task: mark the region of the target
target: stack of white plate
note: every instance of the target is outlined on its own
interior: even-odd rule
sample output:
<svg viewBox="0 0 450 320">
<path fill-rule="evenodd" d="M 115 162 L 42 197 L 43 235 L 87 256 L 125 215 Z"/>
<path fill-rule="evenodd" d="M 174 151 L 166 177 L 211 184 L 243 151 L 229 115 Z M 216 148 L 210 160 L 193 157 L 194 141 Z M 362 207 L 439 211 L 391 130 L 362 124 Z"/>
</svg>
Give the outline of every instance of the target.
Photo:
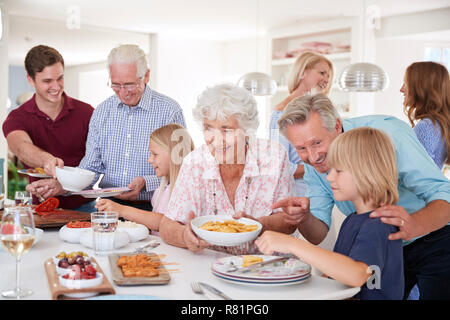
<svg viewBox="0 0 450 320">
<path fill-rule="evenodd" d="M 242 256 L 232 256 L 221 258 L 212 263 L 211 268 L 213 275 L 224 281 L 246 285 L 291 285 L 301 283 L 309 279 L 311 275 L 311 266 L 297 259 L 289 259 L 283 262 L 277 262 L 259 267 L 249 272 L 244 273 L 239 271 L 231 272 L 232 267 L 235 266 L 239 268 L 242 266 L 243 260 Z M 277 258 L 279 257 L 274 256 L 256 255 L 265 261 Z"/>
</svg>

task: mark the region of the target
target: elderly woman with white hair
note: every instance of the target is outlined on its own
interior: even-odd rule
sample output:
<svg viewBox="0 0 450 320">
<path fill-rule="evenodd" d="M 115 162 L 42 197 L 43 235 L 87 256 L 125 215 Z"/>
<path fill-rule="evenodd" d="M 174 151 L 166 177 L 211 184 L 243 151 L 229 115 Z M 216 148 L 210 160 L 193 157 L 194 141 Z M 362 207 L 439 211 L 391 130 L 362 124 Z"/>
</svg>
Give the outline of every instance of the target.
<svg viewBox="0 0 450 320">
<path fill-rule="evenodd" d="M 191 229 L 190 220 L 197 216 L 221 214 L 236 218 L 245 217 L 257 220 L 262 224 L 264 230 L 275 230 L 286 233 L 291 233 L 295 230 L 283 220 L 283 212 L 273 212 L 271 208 L 272 204 L 294 193 L 295 187 L 290 168 L 287 152 L 278 142 L 256 138 L 255 133 L 259 124 L 257 106 L 256 102 L 250 92 L 231 84 L 222 84 L 207 89 L 199 96 L 197 105 L 193 111 L 194 117 L 202 126 L 206 144 L 196 149 L 185 157 L 170 199 L 166 213 L 160 224 L 160 234 L 164 241 L 175 246 L 184 247 L 195 252 L 210 246 L 206 241 L 197 237 Z M 252 242 L 226 251 L 237 254 L 250 253 L 257 250 Z"/>
</svg>

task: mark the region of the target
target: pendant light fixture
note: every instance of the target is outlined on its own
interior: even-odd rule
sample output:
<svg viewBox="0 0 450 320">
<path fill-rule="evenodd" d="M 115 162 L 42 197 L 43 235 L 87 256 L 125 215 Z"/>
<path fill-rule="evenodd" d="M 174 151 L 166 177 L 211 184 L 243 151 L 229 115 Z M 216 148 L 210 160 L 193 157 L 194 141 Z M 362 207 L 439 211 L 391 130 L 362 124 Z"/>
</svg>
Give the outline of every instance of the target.
<svg viewBox="0 0 450 320">
<path fill-rule="evenodd" d="M 351 64 L 344 68 L 339 77 L 338 82 L 338 87 L 342 90 L 352 92 L 371 92 L 382 91 L 387 88 L 389 82 L 389 78 L 386 72 L 380 67 L 373 63 L 361 62 Z M 363 6 L 362 18 L 363 46 L 363 59 L 365 59 L 365 34 L 366 8 L 366 1 L 364 1 Z"/>
<path fill-rule="evenodd" d="M 276 93 L 277 85 L 275 81 L 268 74 L 260 72 L 251 72 L 243 75 L 238 81 L 238 86 L 246 89 L 256 96 L 271 96 Z M 256 21 L 256 67 L 258 67 L 258 40 L 259 18 L 259 0 L 257 0 Z"/>
</svg>

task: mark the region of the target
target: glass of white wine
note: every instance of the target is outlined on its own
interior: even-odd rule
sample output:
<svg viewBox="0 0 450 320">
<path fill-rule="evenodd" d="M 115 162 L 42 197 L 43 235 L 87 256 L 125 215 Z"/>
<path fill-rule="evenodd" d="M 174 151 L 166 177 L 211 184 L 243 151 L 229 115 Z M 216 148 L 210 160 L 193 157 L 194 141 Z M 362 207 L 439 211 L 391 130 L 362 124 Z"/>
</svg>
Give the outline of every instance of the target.
<svg viewBox="0 0 450 320">
<path fill-rule="evenodd" d="M 23 289 L 19 287 L 19 266 L 22 255 L 30 250 L 34 241 L 35 231 L 33 213 L 28 207 L 10 207 L 5 209 L 2 218 L 2 222 L 0 230 L 0 239 L 3 246 L 8 252 L 16 258 L 16 285 L 15 289 L 4 291 L 1 293 L 3 297 L 10 298 L 15 298 L 19 299 L 31 295 L 33 292 L 27 289 Z"/>
</svg>

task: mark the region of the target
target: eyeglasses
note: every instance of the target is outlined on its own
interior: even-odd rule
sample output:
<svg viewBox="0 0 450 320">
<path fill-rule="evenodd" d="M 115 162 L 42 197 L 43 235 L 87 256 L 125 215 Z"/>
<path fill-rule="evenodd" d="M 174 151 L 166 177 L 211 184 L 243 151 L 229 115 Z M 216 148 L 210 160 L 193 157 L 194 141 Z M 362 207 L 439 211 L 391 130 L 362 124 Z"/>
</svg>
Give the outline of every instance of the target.
<svg viewBox="0 0 450 320">
<path fill-rule="evenodd" d="M 133 83 L 119 84 L 111 83 L 111 81 L 109 78 L 108 82 L 108 86 L 110 86 L 114 91 L 118 91 L 122 88 L 123 88 L 127 91 L 132 91 L 136 89 L 139 85 L 140 83 L 138 82 L 142 81 L 142 76 L 138 81 L 137 83 Z"/>
</svg>

